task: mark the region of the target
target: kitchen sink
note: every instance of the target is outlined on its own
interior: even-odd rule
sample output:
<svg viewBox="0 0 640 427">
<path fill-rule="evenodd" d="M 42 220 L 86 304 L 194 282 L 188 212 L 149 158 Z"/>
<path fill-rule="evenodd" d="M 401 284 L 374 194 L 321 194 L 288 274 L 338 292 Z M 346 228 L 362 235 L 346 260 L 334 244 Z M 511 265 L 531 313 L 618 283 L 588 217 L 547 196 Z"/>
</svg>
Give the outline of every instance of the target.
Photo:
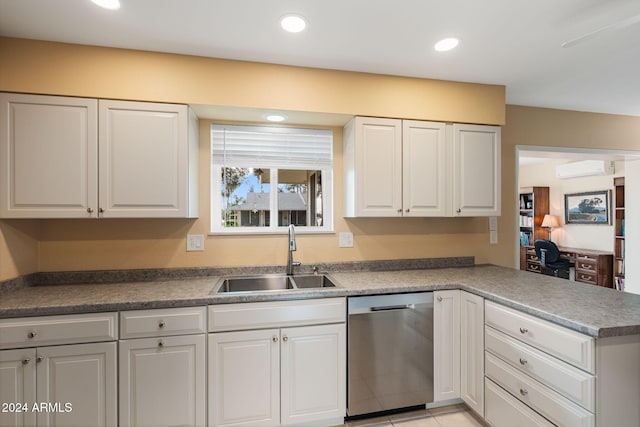
<svg viewBox="0 0 640 427">
<path fill-rule="evenodd" d="M 289 276 L 265 275 L 266 276 L 244 277 L 232 277 L 224 278 L 215 293 L 226 293 L 245 292 L 266 291 L 279 290 L 294 289 L 293 283 Z"/>
<path fill-rule="evenodd" d="M 316 275 L 300 275 L 298 276 L 294 275 L 293 279 L 297 288 L 303 289 L 312 288 L 320 288 L 335 287 L 335 285 L 326 275 L 322 274 L 318 274 Z"/>
<path fill-rule="evenodd" d="M 319 274 L 317 275 L 296 275 L 292 276 L 282 275 L 239 276 L 235 277 L 226 277 L 222 279 L 220 283 L 216 285 L 211 293 L 230 293 L 253 292 L 305 289 L 335 287 L 335 284 L 325 275 Z"/>
</svg>

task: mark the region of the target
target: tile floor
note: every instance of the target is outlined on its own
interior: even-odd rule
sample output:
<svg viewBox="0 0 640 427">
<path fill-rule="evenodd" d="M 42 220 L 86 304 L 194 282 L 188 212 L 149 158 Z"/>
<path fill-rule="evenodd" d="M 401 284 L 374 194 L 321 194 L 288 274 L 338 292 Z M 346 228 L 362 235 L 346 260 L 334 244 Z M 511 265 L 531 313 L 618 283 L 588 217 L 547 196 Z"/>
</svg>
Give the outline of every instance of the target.
<svg viewBox="0 0 640 427">
<path fill-rule="evenodd" d="M 476 417 L 465 405 L 453 405 L 440 408 L 436 408 L 405 413 L 363 420 L 349 421 L 343 425 L 334 427 L 486 427 L 487 425 Z"/>
</svg>

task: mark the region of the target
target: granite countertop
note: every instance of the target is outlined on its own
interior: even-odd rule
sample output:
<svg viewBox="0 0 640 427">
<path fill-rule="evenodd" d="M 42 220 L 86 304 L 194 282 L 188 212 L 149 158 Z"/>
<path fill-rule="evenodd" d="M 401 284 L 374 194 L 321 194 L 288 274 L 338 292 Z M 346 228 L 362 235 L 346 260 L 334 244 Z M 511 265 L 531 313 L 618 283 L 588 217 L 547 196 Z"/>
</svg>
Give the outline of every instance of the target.
<svg viewBox="0 0 640 427">
<path fill-rule="evenodd" d="M 275 291 L 235 294 L 212 294 L 221 277 L 217 274 L 203 277 L 133 282 L 20 286 L 0 293 L 0 318 L 92 312 L 114 311 L 260 301 L 329 297 L 337 297 L 437 290 L 442 289 L 463 289 L 486 298 L 594 337 L 603 337 L 640 334 L 640 296 L 523 271 L 490 265 L 467 267 L 399 270 L 391 271 L 342 271 L 329 273 L 337 288 Z"/>
</svg>

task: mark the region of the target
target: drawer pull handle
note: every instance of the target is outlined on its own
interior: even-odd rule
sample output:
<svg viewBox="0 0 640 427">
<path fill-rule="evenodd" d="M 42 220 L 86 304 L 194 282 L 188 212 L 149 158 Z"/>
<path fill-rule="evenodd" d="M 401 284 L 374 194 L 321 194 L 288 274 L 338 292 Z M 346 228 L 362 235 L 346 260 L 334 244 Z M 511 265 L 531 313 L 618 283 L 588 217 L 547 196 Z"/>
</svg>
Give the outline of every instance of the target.
<svg viewBox="0 0 640 427">
<path fill-rule="evenodd" d="M 437 299 L 438 302 L 442 302 L 442 298 L 443 300 L 442 296 L 438 296 Z"/>
<path fill-rule="evenodd" d="M 161 330 L 162 329 L 166 326 L 166 324 L 164 320 L 160 320 L 158 324 L 158 326 Z"/>
<path fill-rule="evenodd" d="M 158 348 L 159 347 L 161 348 L 165 346 L 165 342 L 163 340 L 159 340 L 158 344 Z"/>
<path fill-rule="evenodd" d="M 520 358 L 519 361 L 522 366 L 526 365 L 529 362 L 526 359 L 522 358 Z"/>
<path fill-rule="evenodd" d="M 284 335 L 286 336 L 282 336 L 284 337 L 282 338 L 284 342 L 287 342 L 288 340 L 288 336 Z"/>
<path fill-rule="evenodd" d="M 29 331 L 27 335 L 29 339 L 31 339 L 35 338 L 37 334 L 36 331 Z"/>
<path fill-rule="evenodd" d="M 521 388 L 520 389 L 519 391 L 522 396 L 526 396 L 528 393 L 529 392 L 525 389 Z"/>
<path fill-rule="evenodd" d="M 30 358 L 26 358 L 22 360 L 22 364 L 24 365 L 27 365 L 31 360 Z"/>
<path fill-rule="evenodd" d="M 39 363 L 43 362 L 45 358 L 44 356 L 39 356 L 36 358 L 36 362 Z"/>
<path fill-rule="evenodd" d="M 523 327 L 519 328 L 519 329 L 522 334 L 526 334 L 528 331 L 528 329 L 526 328 L 522 328 Z"/>
<path fill-rule="evenodd" d="M 272 340 L 274 343 L 278 342 L 278 338 L 277 336 L 273 336 L 272 339 Z"/>
</svg>

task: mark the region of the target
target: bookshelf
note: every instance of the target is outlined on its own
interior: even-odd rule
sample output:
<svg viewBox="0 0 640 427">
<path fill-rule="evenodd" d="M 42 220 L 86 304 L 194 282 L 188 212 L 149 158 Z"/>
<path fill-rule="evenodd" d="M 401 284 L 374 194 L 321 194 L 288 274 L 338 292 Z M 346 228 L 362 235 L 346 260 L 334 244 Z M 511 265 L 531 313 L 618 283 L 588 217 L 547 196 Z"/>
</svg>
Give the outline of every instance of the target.
<svg viewBox="0 0 640 427">
<path fill-rule="evenodd" d="M 615 210 L 615 231 L 614 254 L 614 287 L 619 290 L 624 290 L 625 266 L 625 177 L 618 177 L 614 179 L 614 186 L 615 198 L 614 202 Z"/>
<path fill-rule="evenodd" d="M 549 187 L 530 187 L 520 189 L 519 200 L 519 224 L 520 232 L 526 236 L 527 244 L 523 244 L 521 239 L 521 246 L 533 246 L 536 239 L 549 239 L 548 230 L 542 228 L 541 226 L 544 216 L 549 213 Z"/>
</svg>

